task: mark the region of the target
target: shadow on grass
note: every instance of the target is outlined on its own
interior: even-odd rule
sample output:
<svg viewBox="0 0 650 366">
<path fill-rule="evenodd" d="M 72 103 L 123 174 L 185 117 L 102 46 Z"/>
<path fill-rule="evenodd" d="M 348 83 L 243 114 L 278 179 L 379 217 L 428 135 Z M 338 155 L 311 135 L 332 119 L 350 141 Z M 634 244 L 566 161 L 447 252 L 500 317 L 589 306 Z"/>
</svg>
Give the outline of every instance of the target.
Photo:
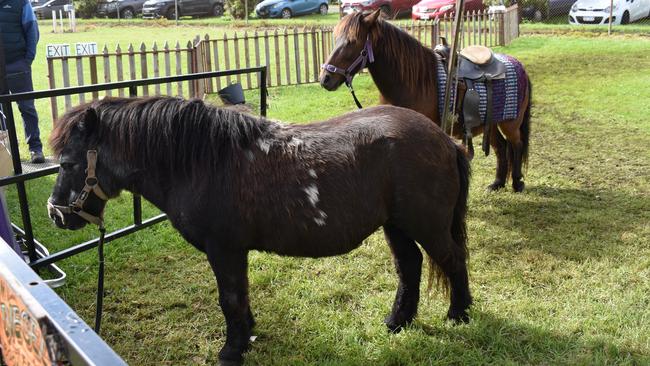
<svg viewBox="0 0 650 366">
<path fill-rule="evenodd" d="M 504 240 L 495 244 L 514 250 L 522 248 L 534 249 L 566 259 L 581 260 L 592 257 L 614 257 L 622 251 L 630 250 L 629 242 L 644 240 L 641 234 L 650 217 L 647 207 L 650 207 L 650 197 L 621 191 L 590 189 L 557 188 L 545 186 L 528 187 L 524 194 L 520 196 L 506 193 L 487 194 L 479 199 L 487 204 L 472 207 L 472 217 L 485 222 L 490 226 L 497 226 L 503 231 L 515 232 L 523 241 Z"/>
<path fill-rule="evenodd" d="M 292 334 L 293 338 L 307 337 L 304 343 L 295 340 L 277 339 L 288 335 L 272 334 L 273 342 L 286 343 L 280 349 L 288 354 L 278 354 L 278 344 L 271 345 L 268 338 L 256 344 L 246 358 L 246 364 L 257 364 L 265 360 L 264 364 L 321 365 L 436 365 L 523 364 L 642 364 L 650 359 L 635 349 L 629 349 L 598 339 L 583 339 L 582 334 L 565 334 L 502 318 L 490 313 L 474 311 L 471 324 L 456 326 L 432 320 L 436 325 L 423 324 L 419 321 L 400 333 L 391 335 L 385 332 L 366 339 L 361 330 L 358 337 L 351 342 L 344 334 L 339 342 L 321 338 L 307 330 L 299 330 L 299 334 Z M 295 327 L 287 324 L 288 328 Z"/>
</svg>

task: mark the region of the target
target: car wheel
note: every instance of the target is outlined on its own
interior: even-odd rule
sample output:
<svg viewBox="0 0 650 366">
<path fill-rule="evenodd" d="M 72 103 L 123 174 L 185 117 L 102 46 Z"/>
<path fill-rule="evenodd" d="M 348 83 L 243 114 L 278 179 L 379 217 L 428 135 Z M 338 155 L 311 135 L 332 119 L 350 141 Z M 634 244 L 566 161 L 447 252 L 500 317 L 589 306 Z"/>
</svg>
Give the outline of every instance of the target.
<svg viewBox="0 0 650 366">
<path fill-rule="evenodd" d="M 130 8 L 126 8 L 121 11 L 121 18 L 126 19 L 133 19 L 135 14 L 134 15 L 134 11 Z"/>
<path fill-rule="evenodd" d="M 381 17 L 386 18 L 390 18 L 391 16 L 391 10 L 389 6 L 388 5 L 384 5 L 380 7 L 380 13 Z"/>
<path fill-rule="evenodd" d="M 319 8 L 319 13 L 322 15 L 327 15 L 328 11 L 328 6 L 325 4 L 321 4 Z"/>
<path fill-rule="evenodd" d="M 168 20 L 175 20 L 176 18 L 175 9 L 172 7 L 173 8 L 169 8 L 166 13 L 165 16 Z"/>
<path fill-rule="evenodd" d="M 629 18 L 629 14 L 626 10 L 621 19 L 621 24 L 623 25 L 628 24 L 630 19 Z"/>
<path fill-rule="evenodd" d="M 292 13 L 290 9 L 286 8 L 281 11 L 281 17 L 284 19 L 288 19 L 292 17 Z"/>
<path fill-rule="evenodd" d="M 211 11 L 212 16 L 217 17 L 219 17 L 223 15 L 224 11 L 223 6 L 220 4 L 215 4 L 212 9 L 212 13 Z"/>
</svg>

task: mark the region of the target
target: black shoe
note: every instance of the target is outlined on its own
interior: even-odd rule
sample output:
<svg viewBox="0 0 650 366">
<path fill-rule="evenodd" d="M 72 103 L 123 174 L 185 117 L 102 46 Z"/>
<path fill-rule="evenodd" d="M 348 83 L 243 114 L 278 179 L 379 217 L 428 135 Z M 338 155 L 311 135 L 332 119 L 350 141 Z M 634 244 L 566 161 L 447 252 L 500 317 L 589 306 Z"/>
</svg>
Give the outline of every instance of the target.
<svg viewBox="0 0 650 366">
<path fill-rule="evenodd" d="M 30 153 L 31 159 L 31 163 L 36 164 L 40 164 L 45 163 L 45 158 L 42 152 L 40 151 L 31 151 Z"/>
</svg>

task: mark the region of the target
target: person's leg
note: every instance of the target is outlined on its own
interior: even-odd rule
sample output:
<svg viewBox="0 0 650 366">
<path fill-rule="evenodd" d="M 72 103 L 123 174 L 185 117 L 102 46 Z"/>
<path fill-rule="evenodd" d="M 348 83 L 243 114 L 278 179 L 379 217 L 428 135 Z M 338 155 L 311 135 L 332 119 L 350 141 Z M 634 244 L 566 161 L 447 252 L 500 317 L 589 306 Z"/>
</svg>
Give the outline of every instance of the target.
<svg viewBox="0 0 650 366">
<path fill-rule="evenodd" d="M 17 102 L 22 117 L 26 140 L 30 151 L 35 158 L 39 153 L 42 157 L 42 143 L 40 139 L 40 133 L 38 125 L 38 115 L 35 108 L 34 100 L 27 100 Z M 26 61 L 20 61 L 7 65 L 7 81 L 8 87 L 11 93 L 20 93 L 33 91 L 33 86 L 31 76 L 31 68 Z"/>
</svg>

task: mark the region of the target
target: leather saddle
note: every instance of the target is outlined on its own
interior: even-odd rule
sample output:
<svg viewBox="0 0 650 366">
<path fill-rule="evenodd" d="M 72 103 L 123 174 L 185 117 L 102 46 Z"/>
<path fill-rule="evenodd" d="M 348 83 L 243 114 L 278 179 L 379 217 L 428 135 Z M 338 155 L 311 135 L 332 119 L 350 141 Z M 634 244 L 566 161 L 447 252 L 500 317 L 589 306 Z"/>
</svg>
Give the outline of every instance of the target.
<svg viewBox="0 0 650 366">
<path fill-rule="evenodd" d="M 460 51 L 456 78 L 459 83 L 464 85 L 465 92 L 460 101 L 460 110 L 464 127 L 464 144 L 468 146 L 469 154 L 473 157 L 472 128 L 484 125 L 484 132 L 482 148 L 487 156 L 489 152 L 489 145 L 490 129 L 492 121 L 492 80 L 504 79 L 506 75 L 506 65 L 495 56 L 489 48 L 476 45 L 467 47 Z M 487 97 L 487 108 L 484 120 L 480 114 L 480 95 L 476 87 L 477 82 L 485 84 Z M 436 46 L 434 50 L 443 60 L 446 65 L 449 61 L 449 47 L 445 38 L 441 36 L 441 44 Z"/>
<path fill-rule="evenodd" d="M 459 52 L 460 60 L 458 71 L 458 77 L 460 78 L 473 80 L 486 79 L 492 80 L 505 78 L 506 68 L 505 64 L 495 57 L 492 51 L 487 47 L 475 45 L 477 46 L 468 46 Z"/>
</svg>

